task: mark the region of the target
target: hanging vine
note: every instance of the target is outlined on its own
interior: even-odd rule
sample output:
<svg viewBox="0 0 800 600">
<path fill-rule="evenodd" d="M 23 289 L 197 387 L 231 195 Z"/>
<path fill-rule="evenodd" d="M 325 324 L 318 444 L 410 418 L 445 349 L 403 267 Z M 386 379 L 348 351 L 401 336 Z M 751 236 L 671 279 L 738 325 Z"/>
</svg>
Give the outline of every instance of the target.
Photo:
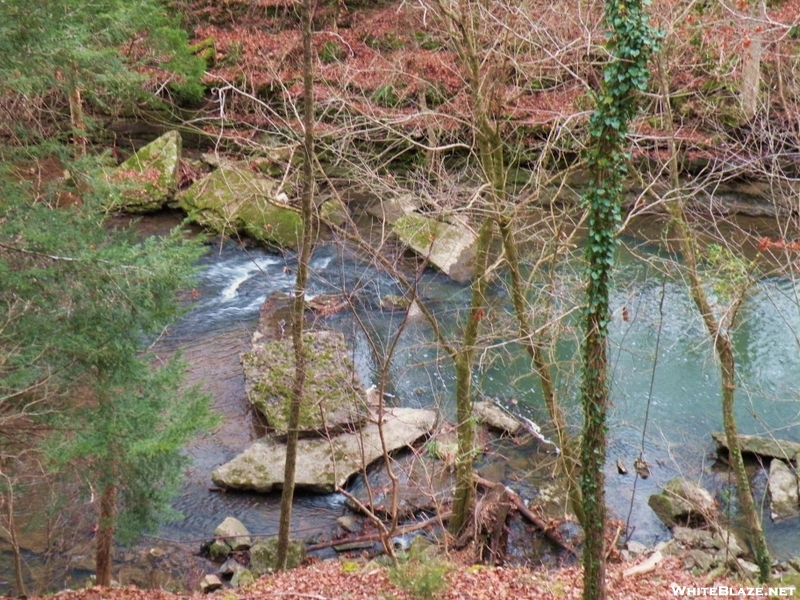
<svg viewBox="0 0 800 600">
<path fill-rule="evenodd" d="M 611 57 L 605 68 L 602 84 L 596 98 L 596 107 L 589 124 L 589 146 L 585 156 L 591 177 L 585 198 L 588 206 L 588 238 L 586 243 L 587 279 L 581 396 L 584 418 L 581 458 L 582 466 L 580 484 L 583 502 L 585 543 L 583 556 L 584 574 L 584 600 L 605 599 L 605 508 L 603 471 L 606 451 L 606 413 L 608 401 L 608 361 L 606 345 L 610 318 L 609 291 L 616 246 L 616 234 L 620 221 L 620 200 L 629 156 L 626 150 L 626 140 L 629 124 L 636 113 L 638 94 L 646 89 L 649 76 L 648 61 L 657 44 L 658 33 L 650 26 L 644 0 L 606 0 L 604 20 L 609 30 L 606 47 Z"/>
</svg>

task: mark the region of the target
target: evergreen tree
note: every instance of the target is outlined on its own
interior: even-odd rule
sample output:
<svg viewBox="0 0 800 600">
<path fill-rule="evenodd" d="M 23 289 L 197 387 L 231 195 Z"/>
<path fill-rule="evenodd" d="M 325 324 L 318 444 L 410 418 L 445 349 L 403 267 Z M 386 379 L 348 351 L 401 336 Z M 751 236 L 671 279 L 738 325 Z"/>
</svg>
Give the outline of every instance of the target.
<svg viewBox="0 0 800 600">
<path fill-rule="evenodd" d="M 0 412 L 9 424 L 0 435 L 0 444 L 10 444 L 14 420 L 45 423 L 54 432 L 45 439 L 44 450 L 54 467 L 79 466 L 91 487 L 101 493 L 97 533 L 97 580 L 100 585 L 111 585 L 112 542 L 117 531 L 124 541 L 154 526 L 167 511 L 186 460 L 179 451 L 192 434 L 212 424 L 207 398 L 195 390 L 180 390 L 183 366 L 176 357 L 159 366 L 143 346 L 182 312 L 175 292 L 189 283 L 201 249 L 198 243 L 188 241 L 177 231 L 167 237 L 137 242 L 132 230 L 112 230 L 104 224 L 102 214 L 91 210 L 92 196 L 86 193 L 84 206 L 60 209 L 26 199 L 19 186 L 0 176 L 0 258 L 0 310 L 4 311 L 0 341 Z"/>
<path fill-rule="evenodd" d="M 3 95 L 16 95 L 27 104 L 57 112 L 66 103 L 69 107 L 69 120 L 75 136 L 83 136 L 91 125 L 84 117 L 83 106 L 86 100 L 106 109 L 118 109 L 125 101 L 148 98 L 143 93 L 141 72 L 148 70 L 185 98 L 198 99 L 204 91 L 198 81 L 205 68 L 203 61 L 191 55 L 185 33 L 158 0 L 99 0 L 89 3 L 70 0 L 4 0 L 0 5 L 0 77 L 3 82 Z"/>
</svg>

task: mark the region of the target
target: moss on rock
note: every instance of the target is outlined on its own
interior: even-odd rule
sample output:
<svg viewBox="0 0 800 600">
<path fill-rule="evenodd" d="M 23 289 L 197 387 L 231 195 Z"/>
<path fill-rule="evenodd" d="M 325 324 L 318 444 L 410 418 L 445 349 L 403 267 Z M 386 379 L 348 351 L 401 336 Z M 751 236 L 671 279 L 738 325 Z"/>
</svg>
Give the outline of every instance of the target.
<svg viewBox="0 0 800 600">
<path fill-rule="evenodd" d="M 251 549 L 250 554 L 251 569 L 257 574 L 262 575 L 277 570 L 277 538 L 271 538 L 257 542 Z M 306 548 L 303 542 L 293 540 L 289 542 L 289 548 L 286 568 L 293 568 L 301 564 L 306 559 Z"/>
<path fill-rule="evenodd" d="M 407 214 L 392 222 L 391 227 L 394 233 L 415 252 L 427 258 L 428 262 L 456 281 L 465 283 L 471 280 L 474 268 L 476 236 L 470 229 L 461 225 L 442 222 L 419 214 Z"/>
<path fill-rule="evenodd" d="M 281 191 L 278 182 L 239 168 L 220 168 L 195 183 L 178 197 L 179 204 L 187 213 L 190 220 L 221 234 L 244 233 L 259 241 L 287 248 L 297 248 L 302 235 L 302 220 L 298 211 L 280 201 Z"/>
<path fill-rule="evenodd" d="M 178 175 L 182 144 L 181 135 L 176 131 L 169 131 L 136 152 L 111 173 L 110 179 L 121 186 L 121 192 L 115 206 L 127 212 L 138 213 L 150 212 L 161 209 L 175 193 L 178 185 Z"/>
<path fill-rule="evenodd" d="M 319 331 L 306 333 L 304 337 L 307 366 L 305 391 L 300 414 L 300 425 L 301 435 L 322 434 L 363 422 L 366 415 L 366 394 L 361 385 L 354 377 L 353 368 L 343 334 Z M 289 337 L 264 343 L 254 343 L 251 352 L 242 355 L 249 399 L 265 417 L 270 427 L 274 428 L 278 435 L 286 435 L 295 368 L 293 343 Z"/>
</svg>

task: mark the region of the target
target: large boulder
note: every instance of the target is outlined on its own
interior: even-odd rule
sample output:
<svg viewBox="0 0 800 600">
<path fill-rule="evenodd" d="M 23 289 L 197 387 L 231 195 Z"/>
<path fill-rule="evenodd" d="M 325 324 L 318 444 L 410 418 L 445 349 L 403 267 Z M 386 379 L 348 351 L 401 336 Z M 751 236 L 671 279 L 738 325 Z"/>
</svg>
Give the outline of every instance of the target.
<svg viewBox="0 0 800 600">
<path fill-rule="evenodd" d="M 786 460 L 798 460 L 798 455 L 800 455 L 800 443 L 784 440 L 739 434 L 737 438 L 741 452 L 745 453 L 749 453 L 761 456 Z M 719 449 L 728 450 L 727 437 L 723 432 L 713 432 L 712 437 L 716 442 Z"/>
<path fill-rule="evenodd" d="M 407 214 L 390 223 L 392 231 L 404 243 L 417 253 L 427 258 L 429 263 L 459 283 L 468 283 L 473 276 L 476 254 L 477 235 L 465 226 L 440 221 L 418 214 Z"/>
<path fill-rule="evenodd" d="M 770 504 L 771 516 L 773 520 L 777 520 L 798 515 L 800 511 L 800 498 L 798 492 L 798 476 L 782 460 L 775 458 L 771 462 L 768 484 L 771 500 Z"/>
<path fill-rule="evenodd" d="M 242 168 L 219 168 L 197 182 L 177 196 L 179 204 L 187 213 L 190 220 L 221 234 L 232 233 L 243 233 L 259 241 L 282 247 L 298 248 L 302 233 L 302 221 L 298 210 L 287 204 L 287 195 L 281 191 L 279 181 L 259 176 Z"/>
<path fill-rule="evenodd" d="M 676 478 L 669 481 L 664 487 L 661 493 L 654 494 L 649 497 L 648 503 L 662 522 L 671 527 L 675 525 L 693 522 L 706 522 L 713 518 L 716 513 L 716 506 L 713 498 L 709 492 L 698 485 L 680 478 Z"/>
<path fill-rule="evenodd" d="M 344 337 L 341 333 L 328 331 L 312 331 L 304 334 L 306 362 L 306 380 L 300 414 L 300 436 L 325 435 L 360 426 L 366 416 L 366 393 L 354 374 L 354 369 Z M 242 355 L 247 394 L 251 402 L 264 416 L 269 426 L 280 436 L 286 436 L 295 374 L 294 345 L 290 336 L 261 343 L 261 333 L 255 332 L 251 351 Z"/>
<path fill-rule="evenodd" d="M 115 207 L 131 213 L 141 213 L 159 210 L 173 197 L 178 187 L 179 171 L 182 143 L 180 133 L 171 130 L 136 152 L 111 173 L 111 181 L 120 184 L 122 188 L 119 200 Z"/>
<path fill-rule="evenodd" d="M 357 432 L 339 435 L 331 439 L 307 438 L 299 440 L 298 446 L 295 482 L 297 488 L 320 493 L 331 493 L 338 487 L 343 486 L 350 477 L 384 455 L 380 431 L 377 423 L 374 419 Z M 272 441 L 256 442 L 248 450 L 213 471 L 212 480 L 216 485 L 226 488 L 268 492 L 282 485 L 286 452 L 285 445 Z M 433 411 L 407 408 L 396 408 L 384 411 L 382 427 L 386 451 L 390 452 L 409 445 L 432 431 L 437 423 L 437 414 Z"/>
</svg>

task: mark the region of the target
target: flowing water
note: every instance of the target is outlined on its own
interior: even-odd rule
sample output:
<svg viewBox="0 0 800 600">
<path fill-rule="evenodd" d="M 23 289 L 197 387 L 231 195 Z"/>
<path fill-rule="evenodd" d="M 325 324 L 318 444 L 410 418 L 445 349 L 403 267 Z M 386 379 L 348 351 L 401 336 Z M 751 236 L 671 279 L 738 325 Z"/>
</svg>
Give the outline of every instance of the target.
<svg viewBox="0 0 800 600">
<path fill-rule="evenodd" d="M 647 497 L 678 475 L 702 482 L 726 505 L 730 477 L 713 465 L 711 432 L 721 430 L 718 369 L 710 343 L 681 279 L 654 266 L 659 249 L 629 238 L 620 253 L 612 301 L 611 355 L 613 375 L 607 474 L 608 503 L 614 516 L 632 525 L 634 539 L 650 545 L 669 535 L 647 505 Z M 177 542 L 188 551 L 195 551 L 227 515 L 239 517 L 253 534 L 276 533 L 279 496 L 222 492 L 211 490 L 210 471 L 239 453 L 265 432 L 248 406 L 238 355 L 245 350 L 261 304 L 272 291 L 290 292 L 294 283 L 294 259 L 228 243 L 211 248 L 202 261 L 195 303 L 189 314 L 154 346 L 159 353 L 180 349 L 189 365 L 189 378 L 213 394 L 214 408 L 225 417 L 223 424 L 188 447 L 192 462 L 182 494 L 175 504 L 185 517 L 162 528 L 157 537 Z M 738 362 L 737 415 L 740 431 L 796 440 L 800 437 L 798 406 L 800 362 L 798 284 L 784 277 L 761 280 L 742 308 L 735 341 Z M 362 326 L 347 311 L 328 318 L 326 324 L 345 333 L 352 343 L 354 363 L 366 386 L 375 382 L 375 356 L 365 331 L 379 348 L 385 347 L 402 320 L 400 313 L 380 310 L 380 297 L 401 292 L 393 278 L 334 245 L 317 247 L 313 257 L 308 295 L 346 292 L 352 294 Z M 436 406 L 452 416 L 453 371 L 434 343 L 426 322 L 411 320 L 398 342 L 388 380 L 389 399 L 406 406 Z M 479 357 L 474 376 L 479 393 L 536 422 L 547 421 L 536 380 L 524 350 L 498 336 Z M 293 526 L 297 537 L 321 539 L 336 533 L 335 518 L 345 513 L 344 497 L 336 495 L 300 495 L 296 501 Z M 419 283 L 419 294 L 449 332 L 457 324 L 468 300 L 469 290 L 432 271 L 426 271 Z M 575 425 L 579 425 L 576 317 L 566 317 L 556 355 L 558 391 Z M 765 506 L 765 525 L 777 559 L 800 554 L 799 520 L 770 523 L 763 474 L 755 476 L 755 491 Z M 505 287 L 493 284 L 490 311 L 502 321 L 511 311 Z M 651 466 L 652 476 L 644 480 L 633 476 L 632 462 L 641 452 Z M 508 447 L 508 462 L 525 473 L 526 448 Z M 579 273 L 570 273 L 568 264 L 559 274 L 562 281 L 578 286 Z M 618 458 L 629 467 L 631 475 L 618 476 L 615 465 Z M 524 487 L 535 495 L 535 482 Z"/>
<path fill-rule="evenodd" d="M 718 369 L 710 343 L 682 281 L 669 275 L 662 277 L 647 259 L 657 255 L 657 249 L 627 240 L 636 250 L 621 249 L 612 306 L 615 316 L 610 334 L 613 377 L 607 480 L 609 504 L 616 516 L 634 526 L 633 538 L 651 545 L 668 534 L 646 504 L 647 497 L 675 475 L 697 479 L 724 497 L 728 474 L 718 474 L 707 454 L 715 449 L 709 433 L 721 430 Z M 253 532 L 276 531 L 278 498 L 206 492 L 209 470 L 246 446 L 260 432 L 245 403 L 236 357 L 265 297 L 274 290 L 289 292 L 293 284 L 294 260 L 229 245 L 208 254 L 200 286 L 201 300 L 174 333 L 188 348 L 187 359 L 206 346 L 228 357 L 205 366 L 227 370 L 205 374 L 227 389 L 224 401 L 234 417 L 228 427 L 197 444 L 190 488 L 178 507 L 190 517 L 166 529 L 171 537 L 203 537 L 227 514 L 237 514 Z M 761 281 L 743 307 L 735 338 L 740 381 L 737 391 L 737 418 L 741 432 L 796 440 L 799 436 L 798 399 L 800 365 L 798 287 L 788 279 L 772 278 Z M 400 315 L 379 309 L 379 297 L 400 291 L 392 278 L 330 246 L 318 248 L 313 257 L 309 296 L 346 291 L 354 293 L 359 313 L 371 337 L 384 345 L 400 322 Z M 399 340 L 387 387 L 399 404 L 415 406 L 435 405 L 452 416 L 452 369 L 435 345 L 426 322 L 413 320 Z M 474 374 L 480 393 L 537 422 L 546 421 L 538 386 L 526 354 L 519 348 L 498 344 L 483 354 Z M 433 271 L 424 273 L 418 291 L 447 328 L 455 324 L 468 299 L 468 290 Z M 330 527 L 332 516 L 342 514 L 341 497 L 301 497 L 295 514 L 299 531 L 311 531 L 323 524 Z M 568 326 L 559 350 L 559 392 L 577 424 L 576 343 Z M 355 363 L 366 386 L 374 382 L 374 358 L 363 332 L 345 312 L 328 319 L 328 324 L 346 333 L 353 344 Z M 773 525 L 765 519 L 777 555 L 798 555 L 797 522 Z M 629 468 L 641 451 L 645 425 L 643 454 L 651 466 L 652 476 L 644 480 L 617 475 L 615 461 L 620 458 Z M 503 286 L 493 286 L 493 309 L 509 309 Z M 654 348 L 660 335 L 658 357 Z"/>
</svg>

